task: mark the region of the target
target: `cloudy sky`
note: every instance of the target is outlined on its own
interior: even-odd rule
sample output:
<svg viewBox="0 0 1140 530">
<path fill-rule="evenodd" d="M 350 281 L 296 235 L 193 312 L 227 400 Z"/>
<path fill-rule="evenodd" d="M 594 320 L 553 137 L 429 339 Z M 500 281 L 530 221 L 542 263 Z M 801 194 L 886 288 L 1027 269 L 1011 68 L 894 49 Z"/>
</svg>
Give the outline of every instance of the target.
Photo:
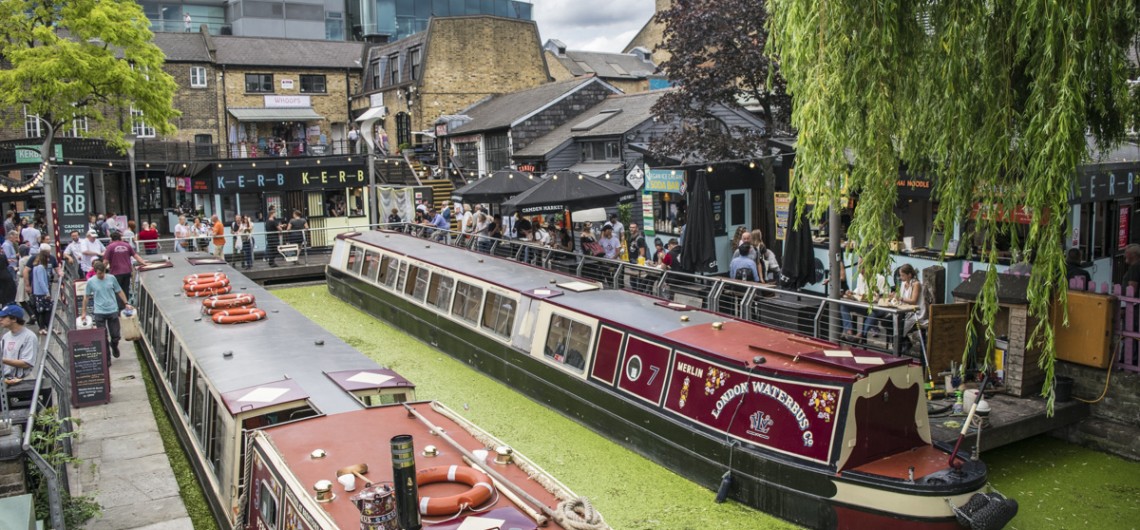
<svg viewBox="0 0 1140 530">
<path fill-rule="evenodd" d="M 540 35 L 544 42 L 552 38 L 562 41 L 572 50 L 588 50 L 620 53 L 625 46 L 649 19 L 654 12 L 655 0 L 532 0 L 534 18 L 539 27 Z"/>
</svg>

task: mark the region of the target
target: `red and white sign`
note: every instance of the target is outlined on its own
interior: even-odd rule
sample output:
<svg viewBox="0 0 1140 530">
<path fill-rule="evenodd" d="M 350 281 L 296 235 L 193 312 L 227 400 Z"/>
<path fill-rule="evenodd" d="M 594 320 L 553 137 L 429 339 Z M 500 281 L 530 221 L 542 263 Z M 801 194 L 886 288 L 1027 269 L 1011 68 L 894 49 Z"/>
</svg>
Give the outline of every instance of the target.
<svg viewBox="0 0 1140 530">
<path fill-rule="evenodd" d="M 310 96 L 306 95 L 265 95 L 265 108 L 287 108 L 312 107 Z"/>
<path fill-rule="evenodd" d="M 1129 243 L 1130 213 L 1130 206 L 1121 205 L 1119 212 L 1118 241 L 1118 249 L 1124 249 Z"/>
</svg>

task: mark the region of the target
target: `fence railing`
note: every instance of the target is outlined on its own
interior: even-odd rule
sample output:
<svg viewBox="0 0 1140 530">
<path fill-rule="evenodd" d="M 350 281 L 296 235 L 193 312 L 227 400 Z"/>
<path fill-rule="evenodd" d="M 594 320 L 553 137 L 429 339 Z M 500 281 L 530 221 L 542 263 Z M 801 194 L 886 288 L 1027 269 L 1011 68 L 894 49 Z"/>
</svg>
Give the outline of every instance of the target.
<svg viewBox="0 0 1140 530">
<path fill-rule="evenodd" d="M 1120 307 L 1118 312 L 1117 331 L 1121 344 L 1115 356 L 1115 368 L 1130 372 L 1140 373 L 1140 290 L 1132 287 L 1115 284 L 1088 282 L 1082 277 L 1070 279 L 1069 286 L 1071 290 L 1117 296 Z"/>
<path fill-rule="evenodd" d="M 835 300 L 809 293 L 782 289 L 774 286 L 711 276 L 701 276 L 553 249 L 516 240 L 508 240 L 441 230 L 420 225 L 404 224 L 385 227 L 445 242 L 449 244 L 546 269 L 558 271 L 600 283 L 606 288 L 628 290 L 814 338 L 853 345 L 890 354 L 921 358 L 918 335 L 912 333 L 911 310 L 847 300 Z"/>
</svg>

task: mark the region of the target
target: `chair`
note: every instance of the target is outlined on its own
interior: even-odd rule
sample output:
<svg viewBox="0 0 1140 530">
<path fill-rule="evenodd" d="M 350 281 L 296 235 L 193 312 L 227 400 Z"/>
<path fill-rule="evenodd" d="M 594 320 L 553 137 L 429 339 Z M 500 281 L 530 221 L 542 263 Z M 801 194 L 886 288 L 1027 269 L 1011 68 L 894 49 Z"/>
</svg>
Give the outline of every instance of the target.
<svg viewBox="0 0 1140 530">
<path fill-rule="evenodd" d="M 300 246 L 297 244 L 278 245 L 278 252 L 286 262 L 292 263 L 298 261 L 300 254 Z"/>
</svg>

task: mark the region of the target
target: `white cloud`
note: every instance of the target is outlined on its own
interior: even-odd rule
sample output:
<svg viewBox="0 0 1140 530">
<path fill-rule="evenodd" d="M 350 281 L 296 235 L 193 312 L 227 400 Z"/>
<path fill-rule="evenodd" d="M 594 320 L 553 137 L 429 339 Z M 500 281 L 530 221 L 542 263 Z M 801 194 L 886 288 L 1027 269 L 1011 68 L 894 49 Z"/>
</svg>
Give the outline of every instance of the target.
<svg viewBox="0 0 1140 530">
<path fill-rule="evenodd" d="M 655 0 L 534 0 L 533 15 L 543 40 L 557 39 L 567 44 L 570 49 L 614 52 L 619 53 L 654 13 Z"/>
</svg>

